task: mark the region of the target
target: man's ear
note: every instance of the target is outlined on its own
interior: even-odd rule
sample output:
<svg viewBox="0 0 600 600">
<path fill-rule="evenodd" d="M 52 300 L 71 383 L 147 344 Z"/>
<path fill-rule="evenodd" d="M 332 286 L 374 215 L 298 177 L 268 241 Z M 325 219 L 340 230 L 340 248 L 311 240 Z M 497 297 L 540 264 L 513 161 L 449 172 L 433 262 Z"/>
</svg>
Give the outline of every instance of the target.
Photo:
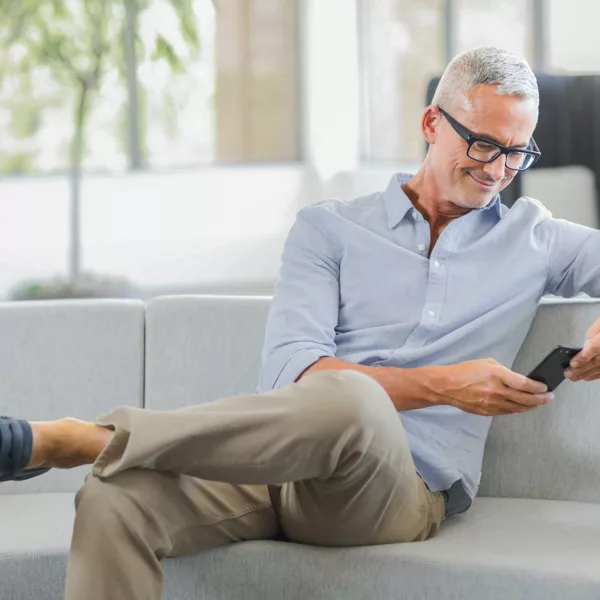
<svg viewBox="0 0 600 600">
<path fill-rule="evenodd" d="M 437 136 L 437 128 L 440 122 L 440 114 L 438 109 L 434 105 L 430 105 L 425 110 L 423 114 L 421 126 L 422 126 L 422 132 L 426 141 L 430 144 L 434 144 Z"/>
</svg>

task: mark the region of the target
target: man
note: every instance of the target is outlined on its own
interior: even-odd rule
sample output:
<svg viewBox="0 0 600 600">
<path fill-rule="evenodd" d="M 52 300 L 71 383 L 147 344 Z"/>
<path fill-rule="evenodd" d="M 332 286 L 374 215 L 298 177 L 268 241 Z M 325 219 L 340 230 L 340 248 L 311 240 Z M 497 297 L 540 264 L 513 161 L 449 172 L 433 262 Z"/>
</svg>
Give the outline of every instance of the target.
<svg viewBox="0 0 600 600">
<path fill-rule="evenodd" d="M 445 518 L 468 510 L 477 489 L 485 440 L 492 417 L 533 410 L 552 400 L 544 385 L 509 370 L 544 294 L 600 296 L 600 231 L 555 219 L 536 201 L 522 197 L 510 211 L 500 204 L 498 192 L 540 155 L 532 136 L 538 116 L 538 93 L 534 75 L 524 61 L 502 49 L 480 48 L 455 57 L 444 73 L 431 106 L 423 114 L 421 128 L 430 150 L 416 175 L 395 175 L 386 191 L 348 202 L 326 201 L 301 210 L 286 242 L 281 273 L 268 322 L 258 394 L 234 397 L 180 411 L 162 413 L 122 407 L 101 418 L 98 425 L 68 419 L 47 423 L 6 420 L 3 427 L 0 467 L 8 478 L 33 476 L 46 468 L 93 464 L 92 472 L 77 496 L 77 511 L 67 578 L 67 598 L 159 600 L 163 581 L 159 559 L 237 541 L 281 537 L 297 542 L 333 546 L 367 545 L 424 540 L 436 534 Z M 591 325 L 585 347 L 566 374 L 574 381 L 600 378 L 600 319 Z"/>
</svg>

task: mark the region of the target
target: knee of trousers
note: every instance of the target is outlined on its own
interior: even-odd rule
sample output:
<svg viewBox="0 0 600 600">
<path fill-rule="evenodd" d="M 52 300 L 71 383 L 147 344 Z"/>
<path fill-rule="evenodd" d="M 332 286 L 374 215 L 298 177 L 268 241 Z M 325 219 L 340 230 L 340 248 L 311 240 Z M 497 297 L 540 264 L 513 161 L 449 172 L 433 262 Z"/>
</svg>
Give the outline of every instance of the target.
<svg viewBox="0 0 600 600">
<path fill-rule="evenodd" d="M 303 416 L 309 421 L 312 431 L 327 436 L 337 437 L 352 429 L 358 429 L 375 432 L 391 420 L 397 421 L 397 413 L 389 396 L 383 387 L 371 377 L 363 373 L 350 370 L 332 371 L 316 372 L 305 379 L 306 385 L 307 410 L 303 410 Z"/>
<path fill-rule="evenodd" d="M 144 496 L 143 487 L 139 485 L 143 480 L 145 471 L 133 469 L 106 479 L 101 479 L 91 474 L 87 476 L 85 482 L 76 495 L 75 501 L 76 511 L 76 523 L 86 534 L 92 544 L 99 544 L 103 538 L 113 541 L 119 538 L 128 537 L 136 538 L 163 537 L 159 532 L 154 530 L 151 512 L 145 508 L 141 500 Z M 138 491 L 134 492 L 135 487 Z"/>
</svg>

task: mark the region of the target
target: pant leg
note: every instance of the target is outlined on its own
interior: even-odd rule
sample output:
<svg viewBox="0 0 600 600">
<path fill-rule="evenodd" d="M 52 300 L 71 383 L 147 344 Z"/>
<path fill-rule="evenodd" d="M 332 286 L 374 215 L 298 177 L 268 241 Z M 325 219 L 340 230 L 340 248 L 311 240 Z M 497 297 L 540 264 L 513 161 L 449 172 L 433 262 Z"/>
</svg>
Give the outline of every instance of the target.
<svg viewBox="0 0 600 600">
<path fill-rule="evenodd" d="M 176 411 L 150 411 L 124 406 L 100 419 L 101 424 L 114 426 L 116 430 L 111 442 L 94 465 L 94 473 L 102 479 L 135 467 L 187 474 L 204 479 L 225 481 L 236 484 L 281 486 L 283 510 L 279 514 L 285 534 L 292 539 L 331 545 L 351 545 L 423 539 L 435 533 L 443 517 L 444 505 L 441 494 L 431 494 L 416 474 L 404 431 L 389 396 L 379 384 L 364 374 L 349 370 L 318 372 L 282 389 L 260 394 L 234 396 L 211 403 Z M 351 523 L 349 516 L 359 519 Z"/>
<path fill-rule="evenodd" d="M 270 492 L 283 533 L 291 541 L 308 544 L 340 547 L 423 541 L 436 535 L 445 517 L 445 500 L 441 492 L 431 492 L 416 471 L 401 422 L 394 413 L 386 422 L 356 423 L 357 427 L 373 428 L 371 434 L 377 437 L 380 445 L 368 448 L 360 443 L 355 447 L 355 456 L 331 478 L 324 479 L 316 478 L 283 484 Z"/>
<path fill-rule="evenodd" d="M 160 560 L 164 557 L 192 554 L 201 550 L 239 541 L 272 538 L 280 533 L 266 486 L 242 486 L 202 480 L 183 475 L 139 469 L 130 469 L 104 481 L 90 474 L 76 497 L 76 516 L 67 572 L 66 600 L 161 600 L 163 580 Z"/>
</svg>

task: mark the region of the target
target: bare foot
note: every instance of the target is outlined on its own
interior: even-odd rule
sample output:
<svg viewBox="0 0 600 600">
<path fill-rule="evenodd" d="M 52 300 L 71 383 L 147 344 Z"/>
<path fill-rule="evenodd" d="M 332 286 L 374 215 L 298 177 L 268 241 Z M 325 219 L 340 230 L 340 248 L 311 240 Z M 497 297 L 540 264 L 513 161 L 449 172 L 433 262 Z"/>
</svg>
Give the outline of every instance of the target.
<svg viewBox="0 0 600 600">
<path fill-rule="evenodd" d="M 114 433 L 111 429 L 88 422 L 72 418 L 65 418 L 55 421 L 30 423 L 33 431 L 33 448 L 31 460 L 27 468 L 50 467 L 67 469 L 87 464 L 92 464 L 107 445 Z"/>
</svg>

